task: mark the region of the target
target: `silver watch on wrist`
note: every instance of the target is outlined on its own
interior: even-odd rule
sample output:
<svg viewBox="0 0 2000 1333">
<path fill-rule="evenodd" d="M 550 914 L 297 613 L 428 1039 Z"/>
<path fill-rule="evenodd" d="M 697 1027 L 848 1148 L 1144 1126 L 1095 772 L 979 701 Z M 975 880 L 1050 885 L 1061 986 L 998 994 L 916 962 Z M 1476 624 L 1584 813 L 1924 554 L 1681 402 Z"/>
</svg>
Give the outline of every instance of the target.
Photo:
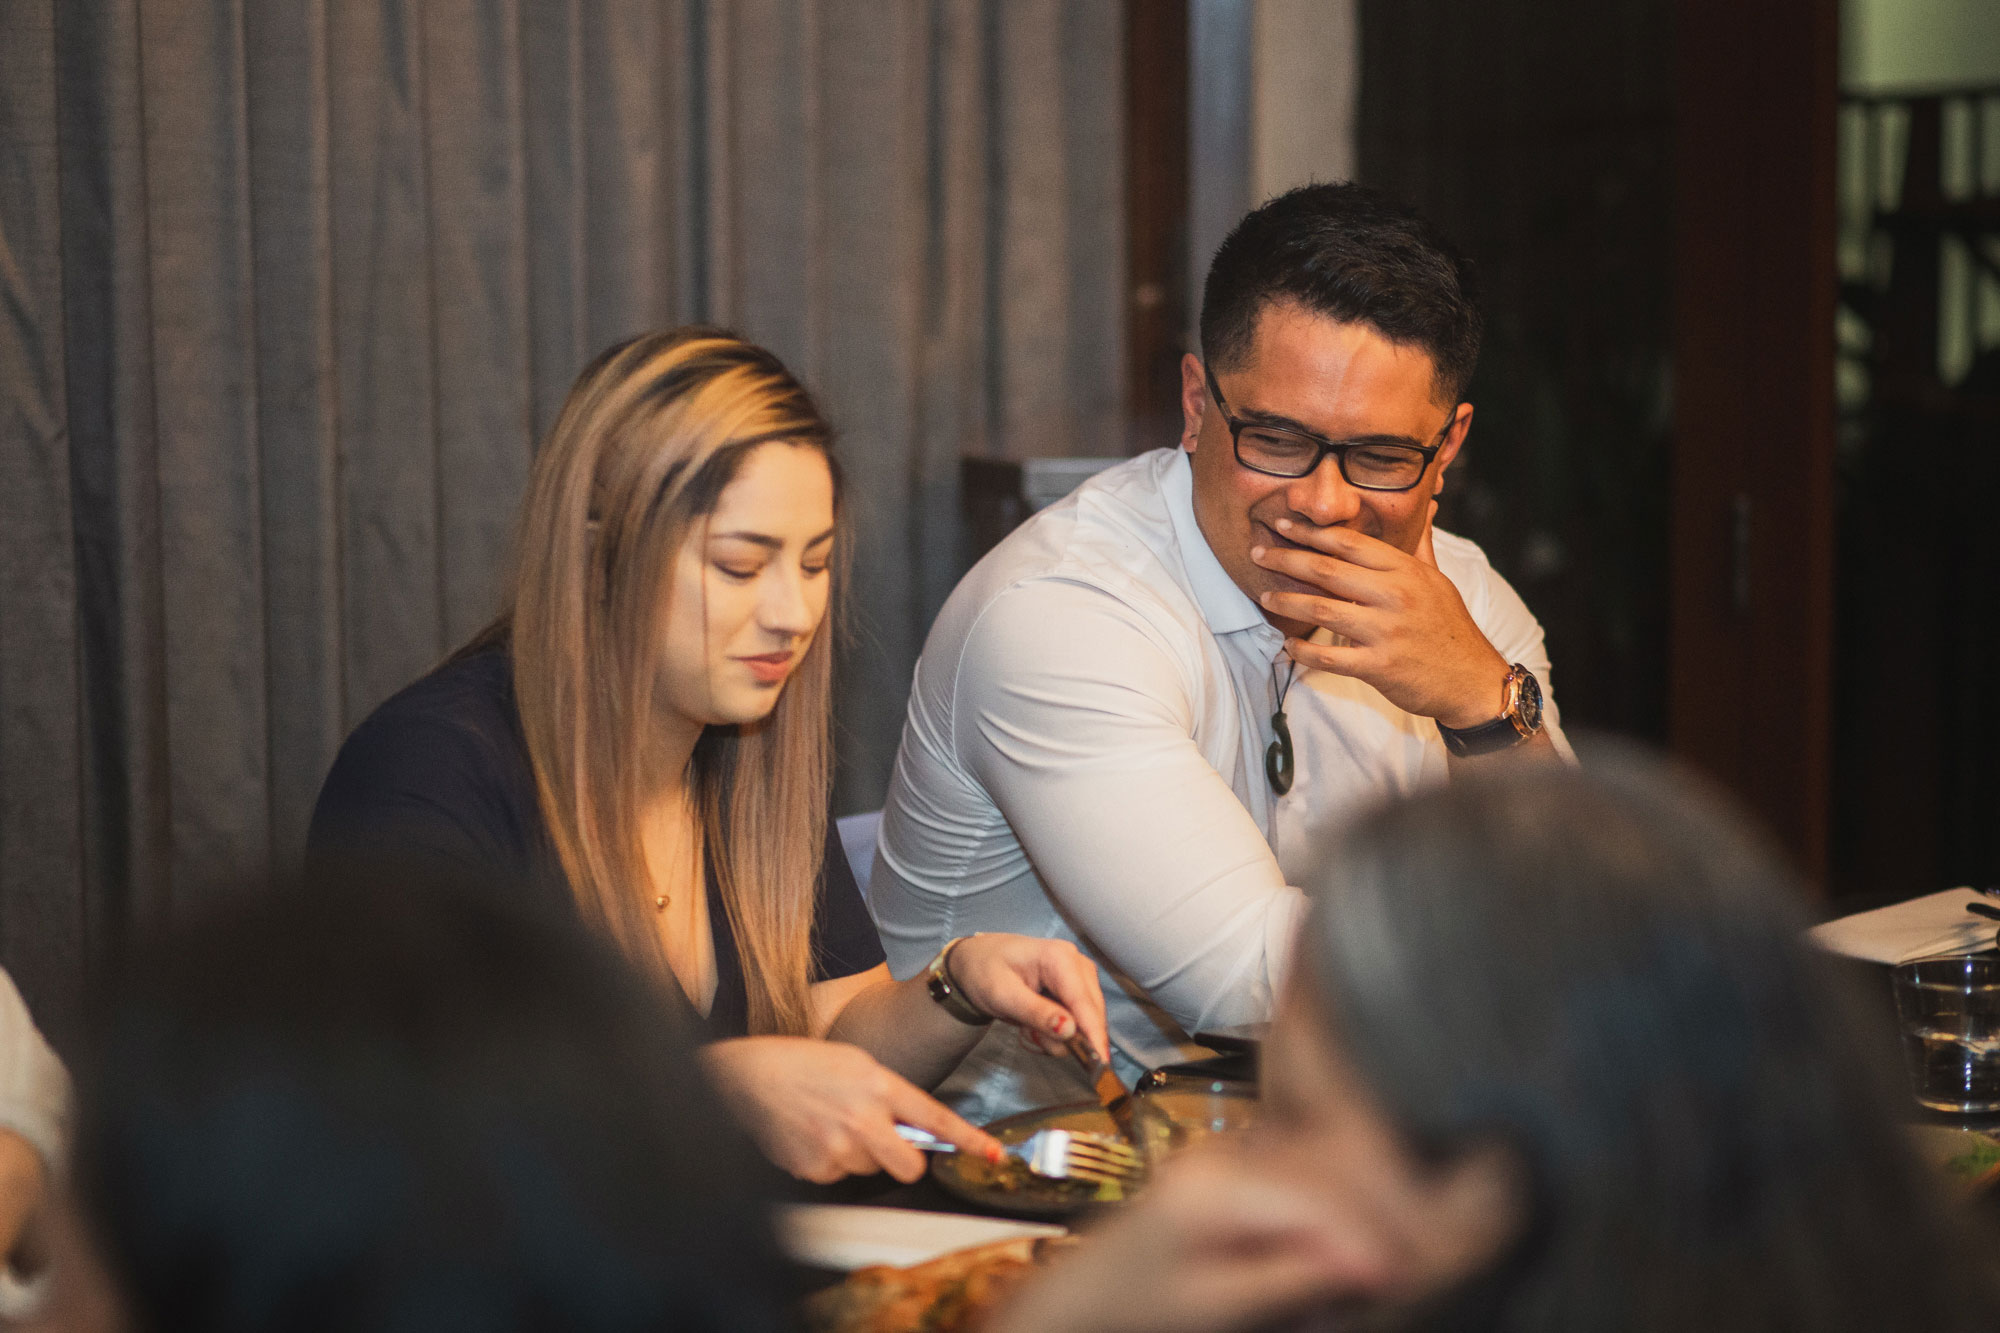
<svg viewBox="0 0 2000 1333">
<path fill-rule="evenodd" d="M 993 1017 L 979 1009 L 964 993 L 951 973 L 949 962 L 953 950 L 968 937 L 957 937 L 949 940 L 929 965 L 927 986 L 931 998 L 957 1021 L 972 1026 L 984 1026 L 993 1022 Z"/>
</svg>

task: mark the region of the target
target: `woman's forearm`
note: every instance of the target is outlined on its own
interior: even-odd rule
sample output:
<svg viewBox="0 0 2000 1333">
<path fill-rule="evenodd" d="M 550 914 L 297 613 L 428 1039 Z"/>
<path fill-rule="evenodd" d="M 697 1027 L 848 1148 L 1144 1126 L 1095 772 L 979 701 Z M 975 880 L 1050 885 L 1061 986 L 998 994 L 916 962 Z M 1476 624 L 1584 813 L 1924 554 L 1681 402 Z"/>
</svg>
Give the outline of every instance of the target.
<svg viewBox="0 0 2000 1333">
<path fill-rule="evenodd" d="M 1002 934 L 977 934 L 956 940 L 950 947 L 949 975 L 960 995 L 976 1010 L 1017 1026 L 1024 1037 L 1053 1057 L 1066 1057 L 1066 1042 L 1080 1032 L 1095 1052 L 1109 1054 L 1104 1005 L 1095 965 L 1067 942 Z M 891 980 L 885 964 L 864 975 L 820 983 L 814 987 L 815 1009 L 831 1016 L 822 1035 L 862 1047 L 883 1064 L 922 1088 L 936 1087 L 989 1029 L 985 1024 L 966 1024 L 930 997 L 927 972 L 902 981 Z"/>
<path fill-rule="evenodd" d="M 842 1007 L 825 1035 L 831 1040 L 848 1042 L 863 1048 L 883 1064 L 924 1089 L 935 1088 L 956 1066 L 989 1028 L 960 1022 L 930 997 L 925 973 L 899 982 L 885 978 L 860 991 Z"/>
</svg>

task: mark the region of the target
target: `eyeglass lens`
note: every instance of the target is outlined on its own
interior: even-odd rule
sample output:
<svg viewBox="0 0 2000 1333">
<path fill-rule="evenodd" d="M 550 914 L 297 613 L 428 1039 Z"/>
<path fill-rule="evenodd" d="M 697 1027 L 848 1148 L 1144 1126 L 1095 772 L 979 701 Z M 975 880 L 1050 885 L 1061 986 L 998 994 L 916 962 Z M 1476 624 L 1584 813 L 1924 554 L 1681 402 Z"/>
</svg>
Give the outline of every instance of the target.
<svg viewBox="0 0 2000 1333">
<path fill-rule="evenodd" d="M 1424 453 L 1411 447 L 1387 444 L 1351 444 L 1334 448 L 1343 477 L 1351 484 L 1365 488 L 1404 489 L 1420 480 L 1427 462 Z M 1298 477 L 1311 473 L 1322 455 L 1319 442 L 1288 432 L 1247 426 L 1238 434 L 1238 456 L 1248 465 L 1276 475 Z"/>
</svg>

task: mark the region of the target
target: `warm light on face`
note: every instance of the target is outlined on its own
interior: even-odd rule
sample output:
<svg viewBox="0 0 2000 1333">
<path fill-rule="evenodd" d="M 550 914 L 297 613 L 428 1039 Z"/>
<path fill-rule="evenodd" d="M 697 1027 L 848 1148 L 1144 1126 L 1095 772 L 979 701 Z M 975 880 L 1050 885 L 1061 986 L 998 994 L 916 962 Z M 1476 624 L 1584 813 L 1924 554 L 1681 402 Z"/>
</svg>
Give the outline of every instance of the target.
<svg viewBox="0 0 2000 1333">
<path fill-rule="evenodd" d="M 753 722 L 769 714 L 825 616 L 830 590 L 834 519 L 834 483 L 825 457 L 817 448 L 774 442 L 755 447 L 720 495 L 714 512 L 695 524 L 674 562 L 660 659 L 659 704 L 672 715 L 699 726 Z"/>
<path fill-rule="evenodd" d="M 1240 366 L 1211 369 L 1237 417 L 1289 426 L 1332 440 L 1397 437 L 1433 443 L 1454 409 L 1436 403 L 1434 365 L 1423 352 L 1393 343 L 1364 325 L 1340 323 L 1290 304 L 1274 304 L 1261 312 L 1250 354 Z M 1230 578 L 1254 601 L 1265 591 L 1320 592 L 1253 564 L 1249 548 L 1292 545 L 1274 527 L 1280 517 L 1307 528 L 1345 527 L 1376 537 L 1407 552 L 1415 552 L 1441 478 L 1463 440 L 1463 427 L 1445 434 L 1443 447 L 1414 488 L 1398 492 L 1364 490 L 1347 483 L 1330 457 L 1306 477 L 1288 479 L 1261 474 L 1237 462 L 1228 427 L 1203 390 L 1200 432 L 1193 437 L 1194 509 L 1202 531 Z"/>
</svg>

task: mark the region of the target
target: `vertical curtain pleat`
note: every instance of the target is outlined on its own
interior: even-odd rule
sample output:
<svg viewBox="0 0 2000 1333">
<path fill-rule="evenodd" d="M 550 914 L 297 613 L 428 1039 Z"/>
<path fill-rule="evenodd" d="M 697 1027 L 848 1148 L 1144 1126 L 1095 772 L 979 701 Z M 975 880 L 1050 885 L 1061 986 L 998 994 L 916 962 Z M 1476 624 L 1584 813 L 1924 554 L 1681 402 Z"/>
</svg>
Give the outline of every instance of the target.
<svg viewBox="0 0 2000 1333">
<path fill-rule="evenodd" d="M 819 100 L 820 188 L 814 192 L 817 232 L 810 250 L 829 257 L 815 322 L 824 332 L 813 377 L 843 434 L 858 587 L 866 593 L 851 599 L 853 630 L 838 702 L 845 789 L 872 794 L 886 787 L 894 751 L 880 741 L 899 735 L 907 680 L 924 628 L 909 616 L 916 568 L 909 559 L 901 524 L 911 511 L 916 453 L 916 350 L 919 346 L 924 240 L 924 66 L 930 57 L 920 5 L 870 6 L 863 0 L 824 0 L 822 46 L 811 74 Z M 861 794 L 853 804 L 878 803 Z"/>
<path fill-rule="evenodd" d="M 1092 450 L 1070 427 L 1120 400 L 1120 6 L 1100 0 L 12 0 L 0 9 L 0 560 L 0 954 L 36 1002 L 64 1009 L 93 950 L 220 878 L 295 858 L 324 769 L 347 730 L 491 615 L 531 455 L 583 361 L 615 338 L 696 318 L 732 324 L 776 349 L 813 387 L 840 428 L 854 522 L 856 633 L 841 671 L 841 805 L 878 803 L 893 760 L 909 673 L 930 620 L 962 569 L 957 459 L 1000 441 Z"/>
<path fill-rule="evenodd" d="M 584 254 L 586 357 L 617 339 L 685 319 L 675 280 L 675 151 L 673 125 L 662 109 L 660 78 L 675 62 L 678 33 L 671 10 L 651 0 L 591 0 L 585 7 L 582 89 L 586 244 Z M 565 386 L 581 364 L 567 367 Z"/>
<path fill-rule="evenodd" d="M 423 83 L 422 0 L 385 0 L 375 4 L 330 4 L 330 110 L 335 372 L 338 384 L 338 445 L 341 464 L 344 706 L 350 720 L 361 715 L 440 658 L 446 646 L 442 616 L 435 328 Z"/>
<path fill-rule="evenodd" d="M 523 127 L 520 91 L 517 5 L 511 0 L 432 0 L 423 7 L 427 144 L 435 370 L 438 494 L 437 517 L 444 643 L 455 646 L 492 618 L 498 606 L 500 574 L 511 538 L 511 519 L 526 479 L 531 436 Z"/>
<path fill-rule="evenodd" d="M 727 54 L 727 99 L 710 102 L 721 117 L 727 161 L 757 164 L 757 169 L 727 174 L 729 189 L 717 193 L 726 211 L 720 233 L 731 241 L 710 267 L 712 285 L 731 322 L 769 347 L 808 382 L 817 382 L 822 341 L 817 327 L 826 312 L 818 262 L 822 129 L 818 47 L 823 11 L 841 8 L 808 0 L 747 0 L 720 9 L 718 36 Z M 881 25 L 897 21 L 895 5 L 873 7 Z M 857 83 L 869 79 L 873 71 L 851 69 Z M 866 190 L 865 181 L 850 181 L 856 193 Z"/>
<path fill-rule="evenodd" d="M 256 402 L 263 528 L 264 632 L 268 677 L 267 716 L 272 848 L 287 861 L 301 844 L 319 780 L 342 738 L 344 629 L 342 613 L 338 433 L 338 375 L 334 351 L 327 26 L 324 0 L 298 4 L 250 4 L 245 11 L 257 387 Z"/>
<path fill-rule="evenodd" d="M 580 0 L 535 0 L 521 7 L 520 70 L 524 122 L 526 234 L 532 239 L 527 256 L 527 303 L 532 441 L 540 441 L 553 423 L 571 379 L 587 357 L 583 272 L 585 248 L 582 144 L 583 130 Z"/>
<path fill-rule="evenodd" d="M 149 2 L 140 6 L 140 54 L 159 486 L 163 646 L 174 896 L 266 858 L 270 836 L 260 470 L 258 465 L 245 76 L 240 9 L 231 4 L 191 5 Z"/>
<path fill-rule="evenodd" d="M 984 49 L 988 27 L 981 0 L 930 0 L 924 78 L 923 180 L 925 195 L 917 340 L 914 350 L 917 419 L 910 520 L 902 536 L 901 562 L 914 573 L 906 615 L 918 626 L 927 626 L 963 568 L 958 502 L 959 455 L 984 450 L 995 403 L 989 392 L 989 309 L 995 298 L 987 267 L 989 226 L 985 203 L 992 177 L 988 150 L 991 142 Z"/>
<path fill-rule="evenodd" d="M 70 544 L 71 506 L 61 311 L 62 266 L 56 105 L 58 60 L 53 3 L 21 3 L 0 8 L 0 138 L 10 150 L 0 157 L 0 376 L 0 438 L 10 442 L 0 464 L 0 656 L 0 944 L 27 994 L 49 996 L 73 989 L 84 959 L 86 930 L 82 881 L 74 570 Z"/>
<path fill-rule="evenodd" d="M 1084 421 L 1088 430 L 1100 429 L 1121 407 L 1124 364 L 1126 259 L 1124 229 L 1123 86 L 1115 72 L 1123 68 L 1123 16 L 1117 4 L 1061 4 L 1058 81 L 1061 92 L 1065 213 L 1067 240 L 1061 324 L 1066 333 L 1061 410 Z M 1078 439 L 1079 451 L 1114 455 L 1124 452 L 1124 440 Z"/>
<path fill-rule="evenodd" d="M 135 0 L 109 0 L 101 5 L 57 4 L 58 84 L 56 106 L 60 142 L 63 304 L 60 312 L 45 312 L 50 327 L 61 327 L 67 394 L 79 637 L 75 660 L 82 741 L 85 907 L 93 939 L 111 940 L 128 920 L 156 917 L 170 910 L 172 845 L 159 462 L 156 423 L 148 187 L 139 56 L 139 12 Z M 8 944 L 9 968 L 31 950 Z"/>
</svg>

